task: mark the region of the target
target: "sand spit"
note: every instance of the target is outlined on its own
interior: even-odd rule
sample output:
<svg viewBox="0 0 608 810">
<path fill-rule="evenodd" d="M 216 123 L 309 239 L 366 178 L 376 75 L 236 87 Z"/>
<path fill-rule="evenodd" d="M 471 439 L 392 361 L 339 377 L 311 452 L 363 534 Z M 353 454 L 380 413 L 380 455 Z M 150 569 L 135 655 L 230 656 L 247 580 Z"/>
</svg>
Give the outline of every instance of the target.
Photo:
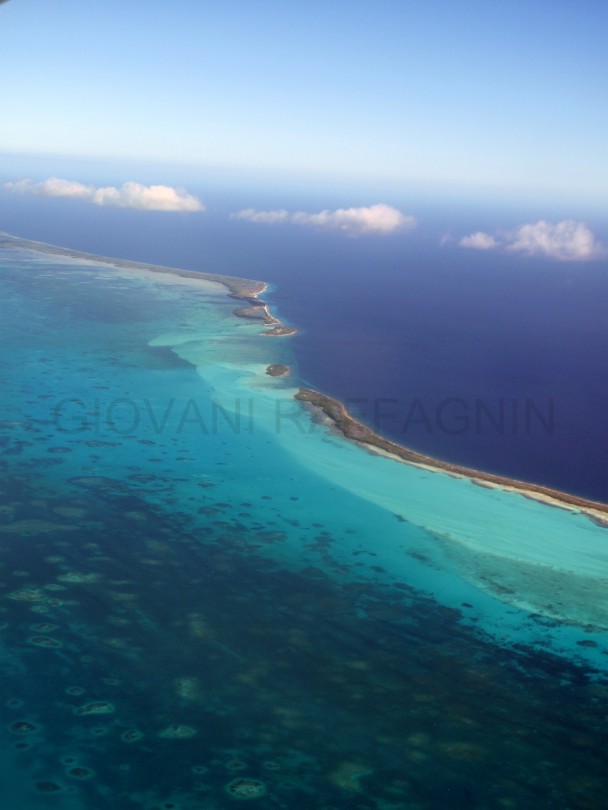
<svg viewBox="0 0 608 810">
<path fill-rule="evenodd" d="M 265 282 L 237 277 L 173 268 L 139 262 L 96 255 L 13 236 L 4 232 L 0 232 L 0 247 L 27 250 L 50 255 L 56 255 L 68 259 L 111 266 L 123 270 L 153 273 L 197 281 L 203 281 L 219 284 L 227 288 L 231 297 L 244 304 L 234 310 L 234 314 L 240 317 L 260 321 L 272 328 L 261 333 L 268 336 L 286 336 L 297 333 L 295 328 L 284 326 L 281 321 L 270 314 L 267 304 L 257 297 L 269 287 Z"/>
<path fill-rule="evenodd" d="M 345 437 L 358 443 L 370 451 L 387 456 L 401 462 L 468 479 L 479 485 L 514 492 L 549 505 L 583 513 L 598 525 L 608 528 L 608 504 L 592 501 L 564 492 L 540 485 L 524 482 L 440 460 L 423 454 L 384 438 L 350 415 L 343 403 L 317 391 L 307 388 L 300 388 L 294 398 L 320 410 L 333 426 L 337 428 Z"/>
<path fill-rule="evenodd" d="M 189 279 L 209 281 L 221 284 L 228 289 L 231 295 L 238 299 L 255 299 L 257 295 L 265 290 L 267 286 L 264 282 L 242 278 L 167 267 L 139 262 L 96 255 L 31 240 L 22 239 L 0 231 L 0 247 L 6 247 L 33 251 L 50 255 L 56 255 L 67 258 L 99 264 L 103 264 L 127 270 L 143 271 L 180 277 Z"/>
</svg>

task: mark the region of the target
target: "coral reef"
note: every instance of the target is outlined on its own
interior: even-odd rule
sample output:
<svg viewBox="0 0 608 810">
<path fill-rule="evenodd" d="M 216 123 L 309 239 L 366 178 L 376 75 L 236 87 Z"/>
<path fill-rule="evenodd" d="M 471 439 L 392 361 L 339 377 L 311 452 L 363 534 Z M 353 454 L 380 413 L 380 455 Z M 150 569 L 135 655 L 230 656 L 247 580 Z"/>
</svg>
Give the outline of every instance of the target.
<svg viewBox="0 0 608 810">
<path fill-rule="evenodd" d="M 105 701 L 99 701 L 88 703 L 75 709 L 74 713 L 79 716 L 100 715 L 105 715 L 115 713 L 115 708 L 113 704 Z"/>
<path fill-rule="evenodd" d="M 187 739 L 197 735 L 197 730 L 190 726 L 182 724 L 171 724 L 162 731 L 160 732 L 158 736 L 164 739 Z"/>
<path fill-rule="evenodd" d="M 239 777 L 228 783 L 225 787 L 226 792 L 233 798 L 241 800 L 246 800 L 259 798 L 265 795 L 267 791 L 266 786 L 262 781 L 254 778 Z"/>
<path fill-rule="evenodd" d="M 144 736 L 142 732 L 138 730 L 134 729 L 129 729 L 121 734 L 121 740 L 127 743 L 131 743 L 135 742 L 139 740 Z"/>
<path fill-rule="evenodd" d="M 336 769 L 329 774 L 329 781 L 344 790 L 354 792 L 362 792 L 362 787 L 360 783 L 361 778 L 372 773 L 372 769 L 367 765 L 358 762 L 344 761 L 338 765 Z"/>
<path fill-rule="evenodd" d="M 27 642 L 32 645 L 48 649 L 57 649 L 63 646 L 61 642 L 55 639 L 45 636 L 32 636 L 27 639 Z"/>
</svg>

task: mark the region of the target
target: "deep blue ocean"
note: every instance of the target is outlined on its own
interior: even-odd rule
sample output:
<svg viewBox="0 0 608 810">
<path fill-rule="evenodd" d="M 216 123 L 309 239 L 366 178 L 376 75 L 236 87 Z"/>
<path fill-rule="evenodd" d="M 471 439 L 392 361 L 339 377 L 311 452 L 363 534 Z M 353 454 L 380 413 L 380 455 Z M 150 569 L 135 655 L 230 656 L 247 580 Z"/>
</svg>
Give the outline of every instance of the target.
<svg viewBox="0 0 608 810">
<path fill-rule="evenodd" d="M 279 190 L 255 190 L 249 181 L 241 189 L 207 188 L 199 190 L 209 209 L 202 215 L 179 215 L 94 207 L 77 201 L 22 197 L 1 190 L 2 229 L 13 234 L 89 252 L 223 274 L 257 278 L 272 283 L 269 299 L 282 318 L 299 329 L 293 343 L 303 382 L 348 402 L 353 412 L 383 434 L 420 451 L 455 462 L 605 501 L 608 497 L 608 374 L 606 370 L 608 277 L 606 262 L 570 263 L 458 248 L 456 238 L 475 230 L 508 227 L 538 219 L 543 212 L 477 204 L 435 203 L 427 198 L 402 200 L 400 208 L 419 217 L 419 229 L 404 235 L 351 237 L 290 225 L 268 226 L 230 220 L 229 213 L 245 207 L 317 210 L 351 204 L 369 204 L 371 199 L 327 191 L 287 195 Z"/>
</svg>

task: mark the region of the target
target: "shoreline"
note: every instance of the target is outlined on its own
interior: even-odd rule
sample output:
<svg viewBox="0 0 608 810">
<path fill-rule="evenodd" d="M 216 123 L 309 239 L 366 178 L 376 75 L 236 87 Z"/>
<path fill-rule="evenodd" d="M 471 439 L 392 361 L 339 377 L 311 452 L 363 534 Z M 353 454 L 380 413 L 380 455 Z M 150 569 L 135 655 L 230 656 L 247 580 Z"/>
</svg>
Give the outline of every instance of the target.
<svg viewBox="0 0 608 810">
<path fill-rule="evenodd" d="M 259 301 L 257 296 L 265 291 L 268 286 L 265 282 L 233 276 L 227 276 L 150 264 L 141 262 L 98 255 L 33 240 L 23 239 L 4 232 L 0 232 L 0 247 L 6 247 L 19 248 L 36 252 L 111 265 L 121 269 L 142 270 L 155 273 L 214 282 L 222 285 L 228 289 L 231 297 L 241 300 Z"/>
<path fill-rule="evenodd" d="M 4 232 L 0 232 L 0 247 L 9 247 L 111 265 L 120 269 L 130 269 L 218 283 L 227 288 L 230 297 L 243 302 L 245 306 L 236 308 L 234 312 L 235 316 L 253 320 L 260 320 L 270 327 L 261 334 L 268 336 L 287 336 L 297 333 L 295 328 L 284 326 L 280 320 L 269 313 L 269 305 L 258 297 L 269 287 L 266 282 L 234 276 L 227 276 L 145 263 L 131 260 L 102 256 L 33 240 L 23 239 Z"/>
<path fill-rule="evenodd" d="M 608 528 L 608 505 L 545 486 L 522 481 L 449 462 L 421 453 L 382 436 L 352 416 L 342 402 L 313 389 L 301 387 L 293 398 L 321 411 L 331 424 L 346 438 L 372 452 L 409 465 L 466 479 L 479 486 L 513 492 L 554 507 L 581 512 L 600 527 Z M 263 336 L 281 337 L 296 334 L 296 328 L 285 326 L 269 312 L 268 305 L 258 297 L 269 287 L 265 282 L 233 276 L 225 276 L 97 255 L 14 236 L 0 231 L 0 247 L 15 248 L 113 266 L 119 269 L 136 270 L 218 283 L 227 289 L 230 297 L 244 302 L 245 306 L 236 308 L 233 313 L 238 317 L 260 321 L 270 327 L 262 332 Z"/>
<path fill-rule="evenodd" d="M 438 459 L 413 450 L 383 437 L 352 416 L 342 402 L 329 396 L 310 388 L 300 388 L 294 396 L 296 400 L 312 407 L 323 414 L 334 428 L 338 430 L 345 438 L 358 444 L 369 451 L 409 465 L 466 479 L 479 486 L 513 492 L 551 506 L 585 514 L 594 523 L 604 528 L 608 528 L 608 504 L 594 501 L 544 486 L 517 480 Z"/>
<path fill-rule="evenodd" d="M 281 321 L 269 312 L 268 304 L 263 301 L 256 296 L 240 297 L 249 306 L 239 307 L 234 310 L 234 314 L 239 317 L 255 321 L 260 321 L 270 327 L 261 333 L 263 335 L 277 337 L 293 335 L 298 331 L 294 328 L 283 325 Z"/>
</svg>

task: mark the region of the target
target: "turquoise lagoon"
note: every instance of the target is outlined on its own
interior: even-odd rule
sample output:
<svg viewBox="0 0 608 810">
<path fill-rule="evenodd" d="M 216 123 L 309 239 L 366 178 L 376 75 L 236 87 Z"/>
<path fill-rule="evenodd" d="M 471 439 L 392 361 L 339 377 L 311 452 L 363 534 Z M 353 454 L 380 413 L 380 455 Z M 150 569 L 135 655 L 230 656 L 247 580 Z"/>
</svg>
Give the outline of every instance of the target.
<svg viewBox="0 0 608 810">
<path fill-rule="evenodd" d="M 144 808 L 148 810 L 228 808 L 245 799 L 260 808 L 599 808 L 605 806 L 608 691 L 608 530 L 582 514 L 373 454 L 343 438 L 293 398 L 299 384 L 289 338 L 265 336 L 266 325 L 233 314 L 238 304 L 223 284 L 27 244 L 4 237 L 1 254 L 3 395 L 1 420 L 0 633 L 3 693 L 0 786 L 4 806 L 17 809 Z M 286 377 L 271 377 L 265 369 L 276 362 L 291 367 Z"/>
</svg>

